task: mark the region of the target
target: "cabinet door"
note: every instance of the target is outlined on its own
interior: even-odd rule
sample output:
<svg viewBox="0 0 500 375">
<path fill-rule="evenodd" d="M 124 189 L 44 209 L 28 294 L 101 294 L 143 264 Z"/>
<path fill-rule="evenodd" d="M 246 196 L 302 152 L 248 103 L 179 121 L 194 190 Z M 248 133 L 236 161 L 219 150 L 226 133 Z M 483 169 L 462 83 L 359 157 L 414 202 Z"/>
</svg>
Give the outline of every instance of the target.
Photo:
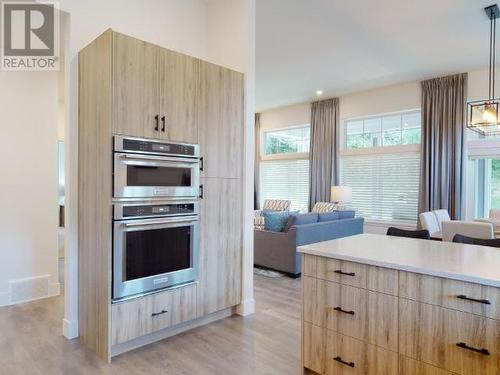
<svg viewBox="0 0 500 375">
<path fill-rule="evenodd" d="M 240 303 L 241 293 L 241 262 L 242 240 L 241 224 L 242 216 L 242 201 L 241 184 L 239 179 L 228 179 L 202 178 L 203 190 L 203 199 L 200 200 L 201 210 L 200 214 L 201 226 L 200 257 L 200 315 L 206 315 Z"/>
<path fill-rule="evenodd" d="M 204 158 L 204 177 L 240 178 L 242 174 L 244 109 L 244 97 L 243 74 L 202 61 L 200 65 L 200 85 L 198 107 L 199 140 L 201 148 L 201 153 Z"/>
<path fill-rule="evenodd" d="M 159 114 L 159 86 L 158 61 L 160 48 L 140 40 L 114 32 L 113 54 L 113 133 L 139 137 L 151 137 L 154 131 L 155 123 L 155 116 Z"/>
<path fill-rule="evenodd" d="M 160 66 L 161 76 L 161 92 L 160 96 L 161 106 L 161 130 L 158 136 L 162 139 L 179 142 L 198 143 L 198 134 L 196 116 L 196 94 L 198 90 L 199 76 L 199 60 L 188 56 L 165 49 L 161 52 Z"/>
</svg>

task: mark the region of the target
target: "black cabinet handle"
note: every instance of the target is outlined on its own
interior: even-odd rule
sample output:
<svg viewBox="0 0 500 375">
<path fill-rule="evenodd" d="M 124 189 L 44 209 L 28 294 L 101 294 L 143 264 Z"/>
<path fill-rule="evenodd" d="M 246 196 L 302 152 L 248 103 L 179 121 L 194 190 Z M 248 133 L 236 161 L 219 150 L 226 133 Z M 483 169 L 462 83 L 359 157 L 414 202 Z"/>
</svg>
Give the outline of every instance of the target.
<svg viewBox="0 0 500 375">
<path fill-rule="evenodd" d="M 200 191 L 199 198 L 202 199 L 203 199 L 204 195 L 204 187 L 202 183 L 199 187 Z"/>
<path fill-rule="evenodd" d="M 204 169 L 204 158 L 202 157 L 200 157 L 200 171 L 203 171 Z"/>
<path fill-rule="evenodd" d="M 159 115 L 156 115 L 155 118 L 155 126 L 154 130 L 157 131 L 159 130 Z"/>
<path fill-rule="evenodd" d="M 163 310 L 161 311 L 156 313 L 152 313 L 152 317 L 153 317 L 167 313 L 169 312 L 167 310 Z"/>
<path fill-rule="evenodd" d="M 167 117 L 163 116 L 161 118 L 162 123 L 162 127 L 161 131 L 164 132 L 165 132 L 166 126 L 166 118 Z"/>
<path fill-rule="evenodd" d="M 457 295 L 456 297 L 460 299 L 466 300 L 474 302 L 483 303 L 481 304 L 486 304 L 490 305 L 491 303 L 489 300 L 485 299 L 476 299 L 468 297 L 465 295 Z"/>
<path fill-rule="evenodd" d="M 343 364 L 353 368 L 355 367 L 355 363 L 353 362 L 349 362 L 342 360 L 342 358 L 338 356 L 339 357 L 332 358 L 336 361 Z"/>
<path fill-rule="evenodd" d="M 460 342 L 461 343 L 457 343 L 456 346 L 461 348 L 469 350 L 485 355 L 490 355 L 490 352 L 486 349 L 479 349 L 472 347 L 468 346 L 466 343 Z"/>
<path fill-rule="evenodd" d="M 354 315 L 355 313 L 355 312 L 351 310 L 352 311 L 343 310 L 340 306 L 336 306 L 338 307 L 333 308 L 333 310 L 347 314 Z"/>
<path fill-rule="evenodd" d="M 334 270 L 335 273 L 343 275 L 351 276 L 355 276 L 355 273 L 353 272 L 345 272 L 341 270 Z"/>
</svg>

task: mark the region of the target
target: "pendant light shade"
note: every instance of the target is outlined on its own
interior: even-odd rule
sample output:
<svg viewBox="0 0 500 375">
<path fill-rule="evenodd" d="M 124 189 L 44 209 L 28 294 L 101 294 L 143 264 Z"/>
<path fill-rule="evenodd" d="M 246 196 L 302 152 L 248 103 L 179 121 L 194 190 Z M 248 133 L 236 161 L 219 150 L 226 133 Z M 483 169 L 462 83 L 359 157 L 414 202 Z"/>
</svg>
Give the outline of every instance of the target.
<svg viewBox="0 0 500 375">
<path fill-rule="evenodd" d="M 490 21 L 490 45 L 489 76 L 488 99 L 468 103 L 468 116 L 467 127 L 485 136 L 500 134 L 500 120 L 499 107 L 500 99 L 495 97 L 495 82 L 496 38 L 496 20 L 500 15 L 500 8 L 495 4 L 484 9 Z"/>
</svg>

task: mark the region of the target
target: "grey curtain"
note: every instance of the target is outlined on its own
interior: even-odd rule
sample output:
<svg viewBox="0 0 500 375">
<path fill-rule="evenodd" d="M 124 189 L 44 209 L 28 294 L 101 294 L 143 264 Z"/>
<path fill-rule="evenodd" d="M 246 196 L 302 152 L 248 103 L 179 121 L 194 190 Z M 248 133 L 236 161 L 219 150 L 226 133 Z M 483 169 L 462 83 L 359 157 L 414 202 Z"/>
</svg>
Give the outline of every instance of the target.
<svg viewBox="0 0 500 375">
<path fill-rule="evenodd" d="M 422 81 L 422 133 L 421 172 L 419 196 L 419 212 L 423 212 L 438 209 L 447 209 L 452 219 L 460 219 L 461 214 L 463 167 L 464 129 L 466 112 L 467 84 L 467 73 Z"/>
<path fill-rule="evenodd" d="M 339 115 L 339 99 L 335 98 L 312 103 L 311 112 L 311 129 L 310 152 L 310 182 L 309 205 L 310 211 L 316 202 L 330 202 L 330 187 L 336 184 L 338 179 L 337 156 L 337 146 Z"/>
<path fill-rule="evenodd" d="M 260 144 L 261 146 L 260 137 L 260 113 L 255 113 L 255 130 L 254 128 L 255 133 L 254 136 L 255 142 L 254 169 L 254 209 L 256 210 L 260 209 L 260 194 L 259 190 L 260 172 Z"/>
</svg>

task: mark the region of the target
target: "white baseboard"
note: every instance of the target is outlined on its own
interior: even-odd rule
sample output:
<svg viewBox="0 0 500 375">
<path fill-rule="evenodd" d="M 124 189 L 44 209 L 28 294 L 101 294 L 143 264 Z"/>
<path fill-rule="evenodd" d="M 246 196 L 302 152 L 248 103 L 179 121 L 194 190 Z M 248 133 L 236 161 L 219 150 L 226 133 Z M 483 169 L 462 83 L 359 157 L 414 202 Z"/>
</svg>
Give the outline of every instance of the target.
<svg viewBox="0 0 500 375">
<path fill-rule="evenodd" d="M 61 289 L 61 285 L 58 281 L 57 283 L 51 283 L 49 286 L 49 297 L 59 296 L 60 294 Z"/>
<path fill-rule="evenodd" d="M 63 319 L 62 324 L 63 322 L 62 332 L 63 330 L 63 336 L 67 338 L 68 339 L 73 339 L 78 337 L 79 336 L 78 327 L 78 321 L 70 321 L 66 319 Z"/>
<path fill-rule="evenodd" d="M 253 314 L 255 311 L 255 299 L 252 298 L 241 302 L 237 307 L 236 309 L 236 313 L 241 316 L 247 316 Z"/>
</svg>

